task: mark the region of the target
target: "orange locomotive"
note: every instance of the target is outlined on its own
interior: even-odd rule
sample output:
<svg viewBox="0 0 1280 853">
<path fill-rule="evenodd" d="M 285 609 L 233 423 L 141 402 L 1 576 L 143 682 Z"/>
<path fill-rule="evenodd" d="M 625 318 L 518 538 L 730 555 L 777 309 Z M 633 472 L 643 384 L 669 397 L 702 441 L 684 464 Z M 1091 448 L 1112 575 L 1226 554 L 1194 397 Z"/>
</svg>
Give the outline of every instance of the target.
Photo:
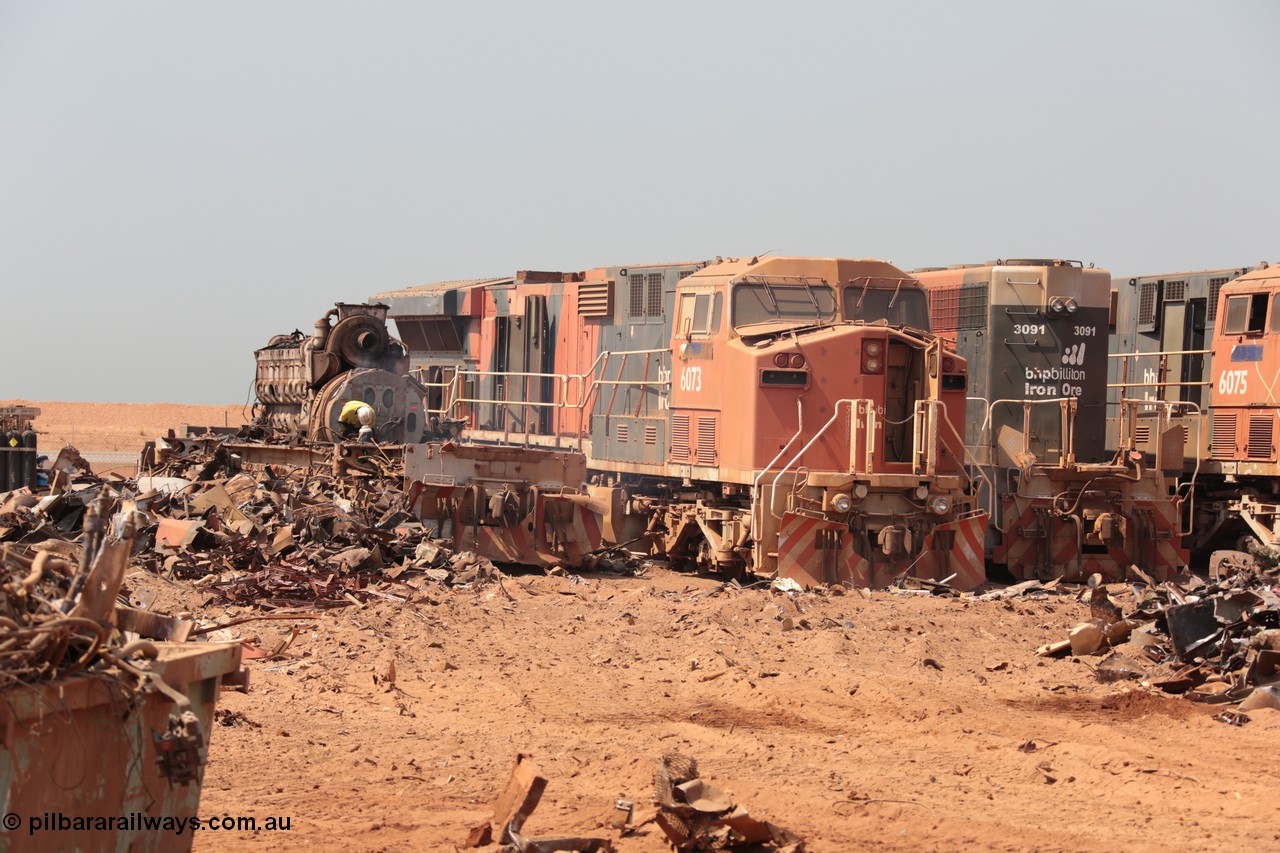
<svg viewBox="0 0 1280 853">
<path fill-rule="evenodd" d="M 448 324 L 448 345 L 412 353 L 436 422 L 460 422 L 469 441 L 584 452 L 588 474 L 586 493 L 603 516 L 606 538 L 699 568 L 781 575 L 804 583 L 839 582 L 882 587 L 907 574 L 971 588 L 985 580 L 982 540 L 987 515 L 974 505 L 963 440 L 967 382 L 966 361 L 929 332 L 926 300 L 916 281 L 886 262 L 870 260 L 763 257 L 707 263 L 598 268 L 579 273 L 521 273 L 512 278 L 445 284 L 385 294 L 402 335 L 410 342 Z"/>
<path fill-rule="evenodd" d="M 1207 384 L 1208 412 L 1201 418 L 1194 485 L 1196 498 L 1191 514 L 1199 536 L 1194 544 L 1204 548 L 1220 542 L 1248 550 L 1259 545 L 1280 550 L 1280 460 L 1277 456 L 1277 426 L 1280 419 L 1280 268 L 1264 265 L 1220 286 L 1216 308 L 1217 322 L 1212 333 L 1208 372 L 1202 378 Z"/>
<path fill-rule="evenodd" d="M 1280 284 L 1280 272 L 1264 263 L 1254 266 L 1152 275 L 1115 280 L 1113 292 L 1118 302 L 1117 321 L 1112 341 L 1112 404 L 1125 397 L 1154 401 L 1142 407 L 1133 430 L 1138 450 L 1159 459 L 1152 444 L 1162 433 L 1176 428 L 1188 437 L 1185 454 L 1162 464 L 1180 476 L 1179 493 L 1186 494 L 1187 544 L 1197 554 L 1208 555 L 1217 550 L 1280 546 L 1280 464 L 1277 460 L 1277 421 L 1280 411 L 1280 313 L 1274 303 Z M 1162 427 L 1156 418 L 1164 408 L 1173 408 L 1180 416 Z M 1124 417 L 1113 419 L 1127 427 Z"/>
</svg>

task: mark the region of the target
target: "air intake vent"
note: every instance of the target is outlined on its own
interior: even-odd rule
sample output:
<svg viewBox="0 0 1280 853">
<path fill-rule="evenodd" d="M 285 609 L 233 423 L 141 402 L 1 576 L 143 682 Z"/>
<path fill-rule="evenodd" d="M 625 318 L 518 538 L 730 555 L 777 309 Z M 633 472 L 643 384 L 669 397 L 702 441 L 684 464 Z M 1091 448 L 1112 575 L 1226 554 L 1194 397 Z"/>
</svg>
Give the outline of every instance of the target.
<svg viewBox="0 0 1280 853">
<path fill-rule="evenodd" d="M 987 325 L 988 301 L 988 286 L 985 284 L 964 286 L 961 290 L 959 302 L 957 326 L 958 330 L 985 329 Z"/>
<path fill-rule="evenodd" d="M 644 444 L 650 446 L 656 445 L 657 443 L 658 434 L 657 427 L 653 425 L 646 425 L 644 428 Z"/>
<path fill-rule="evenodd" d="M 610 281 L 583 283 L 578 286 L 578 316 L 583 317 L 611 317 L 613 313 L 613 302 L 614 282 Z"/>
<path fill-rule="evenodd" d="M 1141 447 L 1148 443 L 1151 437 L 1151 425 L 1137 425 L 1134 429 L 1134 441 L 1136 446 Z"/>
<path fill-rule="evenodd" d="M 1166 282 L 1165 287 L 1164 302 L 1183 302 L 1186 298 L 1187 283 L 1184 279 L 1179 281 L 1174 281 Z"/>
<path fill-rule="evenodd" d="M 629 441 L 629 424 L 622 422 L 617 424 L 617 440 L 624 443 Z"/>
<path fill-rule="evenodd" d="M 717 421 L 715 417 L 698 417 L 696 462 L 701 465 L 714 465 L 716 461 L 716 453 Z"/>
<path fill-rule="evenodd" d="M 957 327 L 960 296 L 960 286 L 941 288 L 934 288 L 927 291 L 929 302 L 932 327 L 934 332 L 956 331 Z"/>
<path fill-rule="evenodd" d="M 1220 289 L 1229 279 L 1224 277 L 1210 279 L 1210 291 L 1209 300 L 1207 308 L 1207 320 L 1211 323 L 1215 321 L 1216 317 Z"/>
<path fill-rule="evenodd" d="M 1216 458 L 1234 458 L 1236 449 L 1237 415 L 1233 413 L 1223 413 L 1215 412 L 1212 416 L 1211 455 Z"/>
<path fill-rule="evenodd" d="M 672 416 L 671 423 L 672 430 L 671 461 L 676 462 L 686 462 L 690 454 L 690 415 L 677 414 Z"/>
<path fill-rule="evenodd" d="M 1248 441 L 1246 449 L 1246 454 L 1249 459 L 1270 459 L 1273 454 L 1273 438 L 1274 416 L 1269 414 L 1250 414 L 1249 419 Z"/>
<path fill-rule="evenodd" d="M 1139 294 L 1137 324 L 1137 332 L 1152 332 L 1156 330 L 1159 295 L 1159 282 L 1148 281 L 1139 283 Z"/>
</svg>

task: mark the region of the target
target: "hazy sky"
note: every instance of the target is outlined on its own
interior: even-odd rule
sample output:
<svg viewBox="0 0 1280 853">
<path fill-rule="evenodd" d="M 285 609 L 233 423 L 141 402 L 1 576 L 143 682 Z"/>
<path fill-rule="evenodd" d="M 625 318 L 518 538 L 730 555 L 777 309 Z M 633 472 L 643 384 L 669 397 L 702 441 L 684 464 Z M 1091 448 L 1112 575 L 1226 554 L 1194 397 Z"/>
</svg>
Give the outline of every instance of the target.
<svg viewBox="0 0 1280 853">
<path fill-rule="evenodd" d="M 694 2 L 69 2 L 0 0 L 0 399 L 235 403 L 252 391 L 253 351 L 274 334 L 309 327 L 335 301 L 360 301 L 372 292 L 445 279 L 766 252 L 881 257 L 905 268 L 1019 256 L 1070 257 L 1129 274 L 1280 261 L 1280 2 Z"/>
</svg>

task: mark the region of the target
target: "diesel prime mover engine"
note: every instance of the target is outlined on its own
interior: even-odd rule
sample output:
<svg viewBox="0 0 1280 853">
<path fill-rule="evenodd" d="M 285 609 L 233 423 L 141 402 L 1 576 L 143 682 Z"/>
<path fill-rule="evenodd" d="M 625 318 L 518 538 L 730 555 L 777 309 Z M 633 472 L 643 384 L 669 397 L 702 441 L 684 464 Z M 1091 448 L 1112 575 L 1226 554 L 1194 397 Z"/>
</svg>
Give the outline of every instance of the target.
<svg viewBox="0 0 1280 853">
<path fill-rule="evenodd" d="M 345 403 L 360 399 L 374 409 L 377 418 L 375 433 L 378 442 L 414 444 L 421 441 L 426 427 L 422 403 L 423 389 L 407 375 L 408 356 L 405 344 L 391 337 L 387 325 L 387 305 L 339 303 L 316 322 L 314 334 L 305 337 L 300 331 L 273 337 L 266 347 L 256 351 L 256 395 L 261 407 L 258 422 L 269 428 L 314 441 L 335 441 L 344 438 L 339 416 Z"/>
</svg>

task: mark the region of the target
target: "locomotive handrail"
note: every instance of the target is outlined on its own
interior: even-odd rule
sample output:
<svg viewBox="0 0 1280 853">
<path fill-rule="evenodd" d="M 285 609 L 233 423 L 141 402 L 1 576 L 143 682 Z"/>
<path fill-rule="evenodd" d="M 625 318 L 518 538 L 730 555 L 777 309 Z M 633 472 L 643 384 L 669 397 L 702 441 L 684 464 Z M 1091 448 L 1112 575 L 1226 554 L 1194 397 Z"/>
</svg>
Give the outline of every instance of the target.
<svg viewBox="0 0 1280 853">
<path fill-rule="evenodd" d="M 1108 353 L 1108 358 L 1117 359 L 1124 359 L 1148 356 L 1189 355 L 1211 354 L 1213 349 L 1203 349 L 1201 350 L 1174 350 L 1154 352 L 1112 353 Z"/>
<path fill-rule="evenodd" d="M 865 398 L 861 399 L 842 398 L 834 402 L 832 417 L 823 425 L 788 463 L 780 469 L 771 484 L 771 489 L 776 491 L 779 481 L 799 460 L 825 433 L 840 418 L 840 408 L 842 404 L 849 404 L 851 413 L 851 440 L 850 453 L 852 457 L 856 450 L 856 438 L 857 420 L 854 408 L 866 409 L 868 420 L 867 459 L 869 464 L 871 457 L 875 427 L 875 412 L 874 401 Z M 868 470 L 872 467 L 868 464 Z"/>
<path fill-rule="evenodd" d="M 1024 398 L 1004 398 L 989 402 L 985 418 L 979 433 L 986 433 L 993 419 L 993 412 L 996 405 L 1015 403 L 1026 405 L 1054 403 L 1061 404 L 1074 401 L 1079 402 L 1077 397 L 1061 397 L 1057 398 L 1032 399 Z M 1064 447 L 1060 448 L 1061 458 L 1066 458 L 1065 454 L 1069 450 L 1073 456 L 1074 432 L 1071 437 L 1071 448 Z M 1026 437 L 1030 433 L 1024 429 L 1024 446 L 1026 446 Z M 990 449 L 993 457 L 995 448 L 991 445 Z"/>
<path fill-rule="evenodd" d="M 1185 408 L 1193 411 L 1196 434 L 1192 448 L 1199 448 L 1202 434 L 1204 410 L 1197 403 L 1186 401 L 1145 400 L 1122 397 L 1119 403 L 1121 407 L 1127 410 L 1123 416 L 1121 442 L 1130 450 L 1136 449 L 1134 438 L 1134 412 L 1141 407 L 1159 406 L 1164 412 L 1159 419 L 1162 424 L 1175 408 Z M 1194 531 L 1195 482 L 1198 476 L 1201 460 L 1201 453 L 1194 452 L 1195 464 L 1189 481 L 1185 484 L 1188 488 L 1189 510 L 1185 515 L 1188 526 L 1186 531 L 1179 529 L 1179 536 L 1191 536 Z M 1157 429 L 1157 461 L 1163 446 L 1163 429 Z M 1184 484 L 1179 483 L 1176 489 L 1181 490 Z"/>
<path fill-rule="evenodd" d="M 803 432 L 803 413 L 802 398 L 798 396 L 796 400 L 797 414 L 797 430 L 777 454 L 756 476 L 753 481 L 751 494 L 754 501 L 761 479 L 777 463 L 796 440 Z M 756 521 L 756 514 L 754 511 L 751 516 L 752 526 L 752 539 L 758 538 L 759 534 Z M 771 490 L 770 495 L 770 506 L 768 510 L 774 518 L 780 518 L 772 510 L 773 497 L 776 492 Z"/>
<path fill-rule="evenodd" d="M 987 511 L 990 522 L 999 532 L 1003 533 L 1002 529 L 997 526 L 994 509 L 995 484 L 987 475 L 982 466 L 965 443 L 964 439 L 951 419 L 947 409 L 944 405 L 942 411 L 943 419 L 965 454 L 967 465 L 962 465 L 960 469 L 971 486 L 976 481 L 970 472 L 970 466 L 977 471 L 982 481 L 987 485 L 988 499 L 988 507 Z M 977 397 L 966 397 L 966 402 L 973 401 L 986 402 L 985 398 Z"/>
<path fill-rule="evenodd" d="M 935 476 L 937 467 L 938 425 L 937 410 L 943 406 L 943 401 L 936 399 L 922 399 L 916 401 L 916 409 L 914 415 L 913 444 L 913 473 L 918 475 Z"/>
<path fill-rule="evenodd" d="M 499 406 L 504 408 L 563 409 L 576 410 L 579 414 L 577 428 L 579 441 L 585 433 L 585 414 L 604 385 L 614 389 L 605 416 L 611 415 L 618 388 L 636 386 L 646 389 L 650 387 L 670 387 L 671 381 L 650 377 L 650 367 L 654 355 L 670 354 L 665 348 L 621 351 L 605 351 L 598 354 L 587 371 L 577 374 L 486 370 L 449 365 L 440 368 L 451 372 L 448 378 L 435 383 L 416 380 L 423 389 L 438 389 L 449 394 L 439 408 L 423 408 L 429 414 L 441 415 L 456 414 L 462 404 Z M 462 394 L 462 382 L 467 378 L 480 379 L 489 378 L 518 378 L 522 380 L 523 396 L 528 397 L 528 379 L 550 380 L 554 383 L 550 400 L 515 400 L 482 395 L 469 396 Z M 645 369 L 641 379 L 621 379 L 628 356 L 645 356 Z M 621 357 L 617 379 L 609 379 L 606 372 L 613 357 Z M 509 433 L 508 419 L 503 417 L 504 434 Z M 525 435 L 529 434 L 529 421 L 526 410 Z"/>
<path fill-rule="evenodd" d="M 1211 381 L 1166 381 L 1162 382 L 1132 382 L 1108 383 L 1106 387 L 1111 388 L 1131 388 L 1154 387 L 1203 387 L 1212 385 Z"/>
</svg>

